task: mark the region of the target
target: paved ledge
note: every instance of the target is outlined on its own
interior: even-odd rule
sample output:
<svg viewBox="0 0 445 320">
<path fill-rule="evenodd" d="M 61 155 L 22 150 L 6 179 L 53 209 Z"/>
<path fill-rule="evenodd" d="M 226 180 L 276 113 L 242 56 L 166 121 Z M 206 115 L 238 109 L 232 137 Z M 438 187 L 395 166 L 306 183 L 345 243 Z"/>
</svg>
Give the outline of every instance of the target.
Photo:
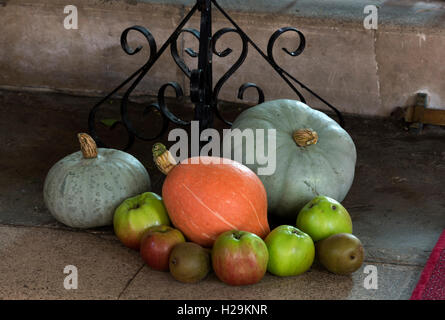
<svg viewBox="0 0 445 320">
<path fill-rule="evenodd" d="M 146 266 L 137 252 L 126 248 L 117 241 L 108 241 L 84 232 L 72 232 L 44 228 L 0 226 L 0 253 L 2 257 L 0 264 L 0 298 L 5 300 L 76 299 L 164 299 L 168 300 L 199 299 L 205 300 L 212 299 L 329 299 L 376 299 L 380 300 L 409 299 L 423 267 L 374 263 L 370 263 L 378 269 L 378 290 L 368 290 L 364 288 L 365 277 L 364 268 L 367 262 L 360 269 L 350 276 L 340 276 L 329 273 L 316 263 L 312 266 L 311 270 L 299 276 L 282 278 L 267 274 L 257 285 L 234 287 L 225 284 L 218 280 L 213 272 L 202 281 L 195 284 L 185 284 L 177 281 L 167 272 L 154 271 Z M 65 290 L 64 285 L 65 278 L 64 269 L 68 265 L 76 266 L 78 273 L 78 288 L 74 290 Z"/>
</svg>

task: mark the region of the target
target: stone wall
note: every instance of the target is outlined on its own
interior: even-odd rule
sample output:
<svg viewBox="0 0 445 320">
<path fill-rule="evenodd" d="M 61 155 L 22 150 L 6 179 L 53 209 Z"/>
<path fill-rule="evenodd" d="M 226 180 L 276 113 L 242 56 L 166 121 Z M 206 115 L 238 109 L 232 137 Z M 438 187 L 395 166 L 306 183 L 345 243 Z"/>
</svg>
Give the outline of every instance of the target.
<svg viewBox="0 0 445 320">
<path fill-rule="evenodd" d="M 363 27 L 365 1 L 350 2 L 345 0 L 331 1 L 323 7 L 323 1 L 221 1 L 220 5 L 228 7 L 234 19 L 265 52 L 269 37 L 280 27 L 295 26 L 306 36 L 306 49 L 299 57 L 289 57 L 280 48 L 295 49 L 299 43 L 294 33 L 287 33 L 277 41 L 274 53 L 278 63 L 306 85 L 344 112 L 380 116 L 388 116 L 395 107 L 410 105 L 416 92 L 425 91 L 430 94 L 432 107 L 445 107 L 445 65 L 443 61 L 445 49 L 445 3 L 419 3 L 412 1 L 376 1 L 380 6 L 378 30 L 368 30 Z M 142 36 L 132 33 L 129 37 L 131 46 L 146 45 L 141 52 L 133 56 L 126 55 L 120 46 L 120 33 L 129 26 L 140 25 L 147 27 L 155 37 L 159 49 L 189 8 L 190 1 L 111 1 L 97 0 L 47 1 L 3 0 L 0 4 L 0 87 L 4 88 L 60 91 L 86 95 L 101 95 L 111 90 L 142 65 L 148 57 L 148 46 Z M 237 90 L 243 82 L 254 82 L 264 89 L 267 99 L 297 97 L 250 46 L 249 55 L 244 64 L 226 84 L 219 95 L 221 99 L 238 102 Z M 155 95 L 162 84 L 177 80 L 187 92 L 189 85 L 187 79 L 176 66 L 167 50 L 134 92 L 139 95 Z M 235 50 L 227 58 L 214 58 L 215 82 L 238 57 L 242 43 L 234 33 L 221 37 L 217 47 L 222 50 L 229 46 Z M 79 20 L 77 30 L 64 29 L 64 7 L 70 3 L 77 7 Z M 178 42 L 181 52 L 187 47 L 198 49 L 196 40 L 186 33 Z M 215 13 L 213 31 L 230 25 L 222 15 Z M 257 99 L 253 90 L 246 92 L 245 101 L 253 104 Z M 323 108 L 321 104 L 302 91 L 311 106 Z M 199 29 L 199 16 L 195 16 L 187 26 Z M 196 60 L 184 55 L 191 68 L 196 65 Z"/>
</svg>

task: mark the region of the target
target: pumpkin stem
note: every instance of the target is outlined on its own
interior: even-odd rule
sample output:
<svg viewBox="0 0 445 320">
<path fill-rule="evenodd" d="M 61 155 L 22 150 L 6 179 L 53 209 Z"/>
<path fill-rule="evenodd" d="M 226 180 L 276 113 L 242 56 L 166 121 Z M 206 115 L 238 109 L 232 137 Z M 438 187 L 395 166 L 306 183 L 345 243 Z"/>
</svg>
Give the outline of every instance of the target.
<svg viewBox="0 0 445 320">
<path fill-rule="evenodd" d="M 293 136 L 293 138 L 296 143 L 299 147 L 303 147 L 318 143 L 318 133 L 313 130 L 309 128 L 304 128 L 306 129 L 301 129 L 294 131 Z"/>
<path fill-rule="evenodd" d="M 98 154 L 96 143 L 92 137 L 85 133 L 80 133 L 78 135 L 77 134 L 80 145 L 81 151 L 83 155 L 83 158 L 88 159 L 96 158 Z"/>
<path fill-rule="evenodd" d="M 161 143 L 156 143 L 153 147 L 152 149 L 154 162 L 159 170 L 166 175 L 177 165 L 176 161 L 170 152 L 170 151 L 167 150 L 166 146 Z"/>
</svg>

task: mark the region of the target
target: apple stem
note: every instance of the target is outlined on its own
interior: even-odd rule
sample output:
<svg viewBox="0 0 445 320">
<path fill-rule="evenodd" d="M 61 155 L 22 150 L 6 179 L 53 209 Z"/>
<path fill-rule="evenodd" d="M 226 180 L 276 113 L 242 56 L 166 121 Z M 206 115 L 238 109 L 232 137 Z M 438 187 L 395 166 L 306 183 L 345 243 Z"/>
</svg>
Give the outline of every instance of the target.
<svg viewBox="0 0 445 320">
<path fill-rule="evenodd" d="M 237 240 L 239 240 L 241 238 L 241 234 L 238 232 L 234 232 L 236 233 L 233 233 L 234 238 Z"/>
</svg>

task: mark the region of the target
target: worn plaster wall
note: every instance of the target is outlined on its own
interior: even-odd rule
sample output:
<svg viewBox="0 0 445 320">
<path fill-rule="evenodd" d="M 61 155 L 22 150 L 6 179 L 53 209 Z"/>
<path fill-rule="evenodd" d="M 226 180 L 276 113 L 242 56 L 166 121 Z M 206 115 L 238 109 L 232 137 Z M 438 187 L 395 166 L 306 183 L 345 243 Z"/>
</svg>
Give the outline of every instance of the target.
<svg viewBox="0 0 445 320">
<path fill-rule="evenodd" d="M 252 39 L 265 51 L 269 37 L 281 26 L 295 26 L 303 32 L 306 38 L 306 49 L 299 57 L 289 57 L 280 48 L 294 49 L 299 45 L 294 33 L 286 33 L 276 43 L 274 53 L 278 64 L 344 112 L 371 115 L 388 116 L 395 107 L 410 105 L 416 92 L 425 91 L 430 94 L 432 107 L 445 108 L 445 64 L 443 60 L 445 49 L 445 7 L 428 5 L 424 9 L 415 2 L 379 1 L 383 9 L 378 30 L 366 30 L 363 26 L 363 13 L 360 5 L 338 7 L 329 14 L 323 13 L 322 2 L 295 1 L 279 2 L 271 8 L 264 7 L 267 2 L 260 2 L 254 13 L 236 1 L 231 1 L 228 6 L 233 17 Z M 136 33 L 129 34 L 131 46 L 144 45 L 144 50 L 130 57 L 120 47 L 121 30 L 133 25 L 146 26 L 155 37 L 159 48 L 190 8 L 179 1 L 162 4 L 157 1 L 110 1 L 96 0 L 48 1 L 2 0 L 0 4 L 0 88 L 49 90 L 99 95 L 111 90 L 142 65 L 150 54 L 144 38 Z M 220 95 L 221 99 L 239 102 L 236 96 L 239 86 L 245 82 L 254 82 L 264 89 L 267 99 L 297 97 L 252 47 L 249 47 L 249 54 L 244 64 L 224 86 Z M 134 94 L 155 95 L 162 84 L 177 80 L 187 92 L 189 84 L 187 79 L 175 65 L 168 49 L 136 89 Z M 241 42 L 237 34 L 226 34 L 217 43 L 218 51 L 230 47 L 234 50 L 227 58 L 214 58 L 215 83 L 239 56 Z M 64 29 L 64 6 L 72 4 L 78 8 L 78 30 Z M 178 42 L 181 53 L 186 46 L 198 49 L 196 40 L 186 33 Z M 230 25 L 221 15 L 215 13 L 213 31 Z M 310 105 L 323 108 L 322 104 L 303 91 Z M 245 101 L 253 103 L 257 100 L 253 90 L 246 93 Z M 188 22 L 187 27 L 199 28 L 199 16 Z M 184 55 L 185 61 L 193 68 L 196 64 L 196 60 Z"/>
</svg>

